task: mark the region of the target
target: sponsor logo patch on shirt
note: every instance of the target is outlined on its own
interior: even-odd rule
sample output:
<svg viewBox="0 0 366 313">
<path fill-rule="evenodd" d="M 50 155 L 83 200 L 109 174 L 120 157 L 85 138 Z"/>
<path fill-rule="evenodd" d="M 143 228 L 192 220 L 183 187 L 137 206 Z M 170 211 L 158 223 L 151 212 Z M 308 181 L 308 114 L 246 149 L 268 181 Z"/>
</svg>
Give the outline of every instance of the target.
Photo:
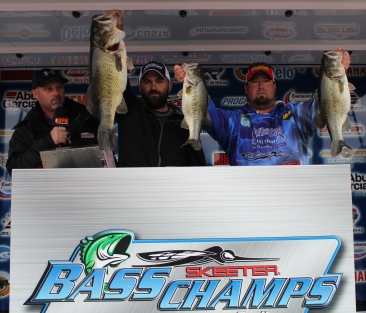
<svg viewBox="0 0 366 313">
<path fill-rule="evenodd" d="M 248 118 L 243 114 L 241 114 L 241 125 L 245 127 L 251 127 L 251 122 L 249 118 Z"/>
<path fill-rule="evenodd" d="M 86 132 L 82 132 L 84 133 L 81 133 L 81 138 L 84 139 L 90 139 L 95 137 L 93 133 Z"/>
<path fill-rule="evenodd" d="M 292 110 L 289 110 L 282 115 L 282 120 L 289 120 L 293 115 L 293 114 Z"/>
</svg>

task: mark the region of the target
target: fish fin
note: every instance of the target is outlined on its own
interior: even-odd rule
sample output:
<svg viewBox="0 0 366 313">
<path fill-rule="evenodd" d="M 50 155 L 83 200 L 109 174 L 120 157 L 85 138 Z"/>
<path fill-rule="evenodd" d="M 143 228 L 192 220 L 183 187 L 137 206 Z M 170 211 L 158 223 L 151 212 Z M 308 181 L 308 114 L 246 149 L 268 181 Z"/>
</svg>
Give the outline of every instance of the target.
<svg viewBox="0 0 366 313">
<path fill-rule="evenodd" d="M 317 127 L 321 129 L 322 128 L 324 128 L 326 124 L 326 122 L 323 116 L 320 112 L 321 111 L 317 111 L 316 115 L 314 119 L 314 122 Z"/>
<path fill-rule="evenodd" d="M 93 269 L 95 265 L 95 261 L 91 260 L 88 264 L 85 264 L 85 273 L 88 274 L 91 272 L 92 272 Z"/>
<path fill-rule="evenodd" d="M 98 142 L 100 150 L 110 150 L 115 151 L 116 136 L 115 129 L 113 128 L 110 130 L 100 127 L 98 129 Z"/>
<path fill-rule="evenodd" d="M 127 68 L 130 72 L 131 71 L 134 69 L 134 66 L 131 58 L 127 57 L 126 58 L 126 62 Z"/>
<path fill-rule="evenodd" d="M 97 105 L 93 101 L 93 97 L 91 95 L 91 90 L 88 86 L 88 89 L 86 95 L 86 107 L 90 114 L 94 114 L 97 109 Z"/>
<path fill-rule="evenodd" d="M 210 127 L 212 126 L 212 122 L 210 117 L 208 113 L 203 119 L 202 121 L 202 125 L 205 125 Z"/>
<path fill-rule="evenodd" d="M 183 119 L 181 123 L 181 128 L 188 129 L 189 129 L 188 125 L 185 119 Z"/>
<path fill-rule="evenodd" d="M 338 87 L 341 94 L 343 93 L 344 89 L 344 83 L 340 81 L 338 81 Z"/>
<path fill-rule="evenodd" d="M 331 156 L 334 157 L 338 156 L 341 152 L 344 146 L 351 150 L 353 149 L 348 145 L 346 143 L 344 140 L 339 140 L 337 141 L 332 141 L 331 144 Z"/>
<path fill-rule="evenodd" d="M 342 126 L 342 131 L 346 131 L 350 129 L 351 128 L 351 124 L 349 119 L 348 116 Z"/>
<path fill-rule="evenodd" d="M 116 108 L 116 112 L 120 114 L 126 114 L 128 111 L 126 103 L 124 98 L 123 96 L 121 102 Z"/>
<path fill-rule="evenodd" d="M 182 89 L 176 94 L 180 97 L 182 97 L 183 93 L 183 89 Z"/>
<path fill-rule="evenodd" d="M 348 82 L 349 91 L 350 90 L 355 90 L 356 89 L 354 85 L 353 84 Z"/>
<path fill-rule="evenodd" d="M 115 63 L 117 71 L 120 71 L 118 72 L 122 71 L 122 59 L 121 54 L 117 53 L 115 55 Z"/>
<path fill-rule="evenodd" d="M 199 139 L 197 140 L 189 139 L 180 147 L 182 148 L 183 146 L 191 144 L 191 145 L 195 151 L 196 149 L 197 151 L 202 149 L 202 145 L 200 140 Z"/>
</svg>

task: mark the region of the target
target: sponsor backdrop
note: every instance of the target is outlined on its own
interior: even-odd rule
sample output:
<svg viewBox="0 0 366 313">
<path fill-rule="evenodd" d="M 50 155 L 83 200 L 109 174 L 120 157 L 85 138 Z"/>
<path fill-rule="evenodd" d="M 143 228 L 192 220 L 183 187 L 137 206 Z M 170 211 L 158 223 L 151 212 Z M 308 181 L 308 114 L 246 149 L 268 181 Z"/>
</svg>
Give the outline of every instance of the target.
<svg viewBox="0 0 366 313">
<path fill-rule="evenodd" d="M 348 79 L 356 88 L 351 95 L 352 102 L 349 116 L 352 127 L 349 131 L 343 133 L 344 139 L 354 149 L 335 158 L 330 158 L 330 139 L 327 129 L 320 129 L 310 142 L 310 164 L 351 164 L 352 212 L 354 227 L 354 249 L 356 292 L 356 298 L 359 309 L 366 304 L 366 194 L 366 150 L 364 144 L 365 138 L 366 112 L 366 83 L 366 67 L 360 66 L 352 66 L 348 72 Z M 1 184 L 0 197 L 1 201 L 0 256 L 0 310 L 8 310 L 9 304 L 9 280 L 11 220 L 11 178 L 8 174 L 5 167 L 8 149 L 8 144 L 11 137 L 13 127 L 17 122 L 21 121 L 35 102 L 30 92 L 31 86 L 32 70 L 25 70 L 5 69 L 0 71 L 1 79 L 0 84 L 1 114 L 0 122 L 1 158 L 0 176 Z M 238 109 L 246 102 L 243 88 L 246 72 L 246 68 L 222 67 L 215 65 L 204 68 L 209 93 L 217 107 L 229 110 Z M 301 66 L 280 66 L 274 66 L 277 85 L 277 98 L 286 102 L 293 102 L 307 100 L 313 96 L 317 86 L 319 67 L 307 65 Z M 81 103 L 85 103 L 85 95 L 88 84 L 88 70 L 85 63 L 84 67 L 76 68 L 60 68 L 64 76 L 71 81 L 66 86 L 67 96 Z M 227 159 L 221 147 L 206 134 L 201 135 L 208 166 L 228 166 Z M 182 85 L 173 79 L 173 87 L 170 98 L 170 102 L 175 105 L 181 105 L 180 98 L 176 95 Z M 139 68 L 129 74 L 132 88 L 137 92 Z M 194 59 L 188 59 L 184 61 L 194 61 Z M 169 68 L 173 77 L 172 67 Z M 167 61 L 162 58 L 157 61 Z M 137 55 L 131 58 L 136 59 Z"/>
</svg>

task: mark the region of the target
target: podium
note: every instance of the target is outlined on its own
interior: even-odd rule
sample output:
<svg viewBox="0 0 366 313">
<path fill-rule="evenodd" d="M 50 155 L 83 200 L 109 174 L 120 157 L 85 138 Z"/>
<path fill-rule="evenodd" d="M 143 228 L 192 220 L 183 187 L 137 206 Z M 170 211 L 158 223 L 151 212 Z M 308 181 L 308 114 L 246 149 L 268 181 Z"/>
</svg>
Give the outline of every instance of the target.
<svg viewBox="0 0 366 313">
<path fill-rule="evenodd" d="M 354 261 L 350 165 L 315 165 L 310 166 L 237 167 L 133 168 L 103 168 L 14 170 L 12 192 L 12 221 L 10 287 L 10 313 L 52 312 L 177 312 L 181 311 L 206 312 L 286 312 L 290 313 L 313 312 L 356 313 L 355 298 Z"/>
</svg>

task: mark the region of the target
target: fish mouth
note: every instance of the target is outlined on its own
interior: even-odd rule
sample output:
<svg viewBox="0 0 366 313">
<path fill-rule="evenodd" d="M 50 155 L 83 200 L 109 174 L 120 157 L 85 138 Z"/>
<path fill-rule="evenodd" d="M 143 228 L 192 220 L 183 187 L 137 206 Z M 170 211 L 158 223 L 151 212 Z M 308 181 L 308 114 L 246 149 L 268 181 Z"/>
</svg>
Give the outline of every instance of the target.
<svg viewBox="0 0 366 313">
<path fill-rule="evenodd" d="M 190 70 L 194 69 L 198 67 L 198 63 L 192 63 L 188 65 L 187 69 Z"/>
<path fill-rule="evenodd" d="M 117 43 L 116 43 L 113 45 L 107 48 L 108 51 L 113 52 L 119 50 L 119 44 L 120 46 L 119 42 Z"/>
<path fill-rule="evenodd" d="M 343 56 L 343 50 L 339 51 L 325 51 L 324 54 L 327 58 L 333 60 L 337 60 L 342 54 Z"/>
<path fill-rule="evenodd" d="M 114 17 L 110 15 L 105 14 L 101 14 L 96 16 L 92 19 L 95 21 L 102 24 L 108 24 L 113 22 L 113 19 Z"/>
<path fill-rule="evenodd" d="M 125 236 L 121 238 L 117 236 L 116 239 L 107 246 L 103 248 L 100 245 L 98 248 L 98 255 L 100 251 L 104 251 L 104 255 L 111 257 L 115 255 L 125 255 L 128 248 L 131 242 L 131 237 L 129 236 Z"/>
<path fill-rule="evenodd" d="M 113 232 L 97 235 L 94 237 L 88 237 L 84 240 L 81 241 L 81 250 L 80 257 L 81 261 L 85 266 L 85 273 L 88 274 L 95 268 L 102 268 L 115 267 L 129 258 L 130 256 L 127 251 L 132 240 L 132 236 L 130 234 L 123 232 Z"/>
</svg>

